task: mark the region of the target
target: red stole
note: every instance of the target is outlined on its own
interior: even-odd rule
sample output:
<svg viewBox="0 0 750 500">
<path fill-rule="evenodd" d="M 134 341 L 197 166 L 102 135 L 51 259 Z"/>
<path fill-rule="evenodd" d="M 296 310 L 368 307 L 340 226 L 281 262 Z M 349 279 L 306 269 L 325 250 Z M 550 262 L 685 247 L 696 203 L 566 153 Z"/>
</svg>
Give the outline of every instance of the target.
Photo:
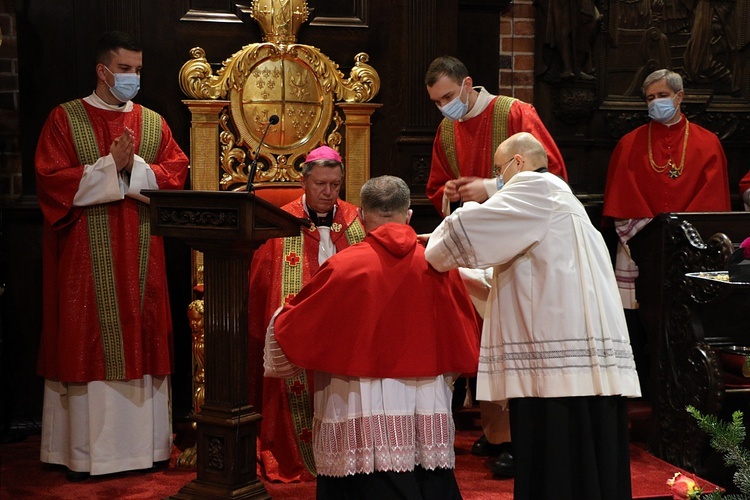
<svg viewBox="0 0 750 500">
<path fill-rule="evenodd" d="M 263 346 L 266 328 L 277 308 L 292 299 L 317 271 L 320 234 L 317 229 L 302 228 L 299 236 L 269 240 L 254 253 L 251 267 L 249 312 L 251 376 L 250 401 L 263 415 L 259 437 L 258 456 L 259 474 L 266 479 L 285 482 L 313 480 L 315 471 L 311 445 L 312 433 L 312 405 L 310 397 L 312 382 L 307 375 L 285 380 L 263 377 Z M 357 242 L 365 236 L 354 205 L 338 200 L 331 230 L 331 239 L 338 252 Z M 281 208 L 302 219 L 307 217 L 301 197 Z"/>
</svg>

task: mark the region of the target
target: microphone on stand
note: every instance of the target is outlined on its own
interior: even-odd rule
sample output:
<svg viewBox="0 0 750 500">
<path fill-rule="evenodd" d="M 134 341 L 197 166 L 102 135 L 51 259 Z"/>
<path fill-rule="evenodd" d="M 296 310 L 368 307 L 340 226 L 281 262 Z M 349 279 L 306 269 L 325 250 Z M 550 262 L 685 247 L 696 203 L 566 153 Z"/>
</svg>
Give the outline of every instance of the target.
<svg viewBox="0 0 750 500">
<path fill-rule="evenodd" d="M 269 120 L 261 139 L 255 151 L 248 176 L 247 187 L 247 191 L 249 192 L 253 190 L 253 183 L 257 168 L 258 158 L 259 152 L 266 136 L 269 130 L 271 125 L 276 125 L 279 121 L 279 117 L 276 115 L 272 115 Z"/>
</svg>

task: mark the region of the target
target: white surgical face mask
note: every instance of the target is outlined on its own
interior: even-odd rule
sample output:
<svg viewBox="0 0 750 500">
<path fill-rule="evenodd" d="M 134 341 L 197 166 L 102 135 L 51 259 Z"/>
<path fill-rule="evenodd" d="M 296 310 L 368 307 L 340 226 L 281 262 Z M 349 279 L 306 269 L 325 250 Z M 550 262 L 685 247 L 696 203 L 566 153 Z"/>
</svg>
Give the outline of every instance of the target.
<svg viewBox="0 0 750 500">
<path fill-rule="evenodd" d="M 105 66 L 103 67 L 114 76 L 114 85 L 110 86 L 107 84 L 113 96 L 122 102 L 127 102 L 136 96 L 140 88 L 140 76 L 135 73 L 114 73 Z"/>
<path fill-rule="evenodd" d="M 439 108 L 442 114 L 447 118 L 454 121 L 458 120 L 466 114 L 468 109 L 468 97 L 466 102 L 462 102 L 461 98 L 463 91 L 465 79 L 461 83 L 459 95 L 443 106 Z"/>
<path fill-rule="evenodd" d="M 663 98 L 657 98 L 648 103 L 649 117 L 655 121 L 665 124 L 672 120 L 677 112 L 677 109 L 674 104 L 674 97 L 665 97 Z"/>
</svg>

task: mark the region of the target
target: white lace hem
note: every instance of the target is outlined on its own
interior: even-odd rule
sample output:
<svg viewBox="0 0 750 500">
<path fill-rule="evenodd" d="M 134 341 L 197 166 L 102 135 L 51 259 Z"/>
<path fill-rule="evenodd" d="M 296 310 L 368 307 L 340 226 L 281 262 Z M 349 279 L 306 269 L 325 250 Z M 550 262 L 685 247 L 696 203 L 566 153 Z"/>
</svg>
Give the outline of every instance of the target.
<svg viewBox="0 0 750 500">
<path fill-rule="evenodd" d="M 314 450 L 318 474 L 337 477 L 380 471 L 404 472 L 413 470 L 416 465 L 429 470 L 440 468 L 453 469 L 455 465 L 454 441 L 455 437 L 454 423 L 450 412 L 424 415 L 374 415 L 348 419 L 342 422 L 324 422 L 316 417 L 314 423 Z"/>
</svg>

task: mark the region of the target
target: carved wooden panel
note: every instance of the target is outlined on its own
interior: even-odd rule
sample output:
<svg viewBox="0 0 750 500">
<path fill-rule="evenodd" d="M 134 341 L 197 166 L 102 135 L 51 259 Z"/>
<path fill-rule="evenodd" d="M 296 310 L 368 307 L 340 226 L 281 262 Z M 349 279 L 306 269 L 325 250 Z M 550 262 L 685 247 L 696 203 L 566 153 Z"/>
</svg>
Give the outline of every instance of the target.
<svg viewBox="0 0 750 500">
<path fill-rule="evenodd" d="M 368 18 L 369 4 L 368 0 L 329 0 L 324 2 L 309 2 L 311 9 L 311 15 L 310 26 L 324 26 L 346 28 L 368 28 Z"/>
<path fill-rule="evenodd" d="M 747 392 L 742 399 L 742 407 L 728 407 L 728 395 L 736 390 L 727 387 L 718 354 L 720 347 L 728 345 L 746 345 L 749 341 L 750 314 L 746 306 L 750 293 L 750 288 L 688 277 L 688 273 L 726 270 L 728 257 L 734 249 L 731 241 L 740 241 L 750 231 L 750 213 L 661 214 L 632 239 L 630 245 L 633 257 L 641 271 L 636 283 L 636 292 L 640 306 L 640 314 L 648 335 L 651 360 L 651 398 L 654 411 L 654 430 L 650 443 L 651 451 L 664 460 L 709 478 L 707 453 L 710 449 L 707 435 L 698 429 L 697 421 L 684 410 L 687 405 L 693 405 L 704 414 L 717 415 L 739 409 L 744 411 L 747 404 Z"/>
<path fill-rule="evenodd" d="M 180 21 L 190 21 L 214 23 L 241 23 L 249 10 L 250 2 L 242 3 L 226 0 L 183 0 L 179 3 L 182 13 Z"/>
</svg>

